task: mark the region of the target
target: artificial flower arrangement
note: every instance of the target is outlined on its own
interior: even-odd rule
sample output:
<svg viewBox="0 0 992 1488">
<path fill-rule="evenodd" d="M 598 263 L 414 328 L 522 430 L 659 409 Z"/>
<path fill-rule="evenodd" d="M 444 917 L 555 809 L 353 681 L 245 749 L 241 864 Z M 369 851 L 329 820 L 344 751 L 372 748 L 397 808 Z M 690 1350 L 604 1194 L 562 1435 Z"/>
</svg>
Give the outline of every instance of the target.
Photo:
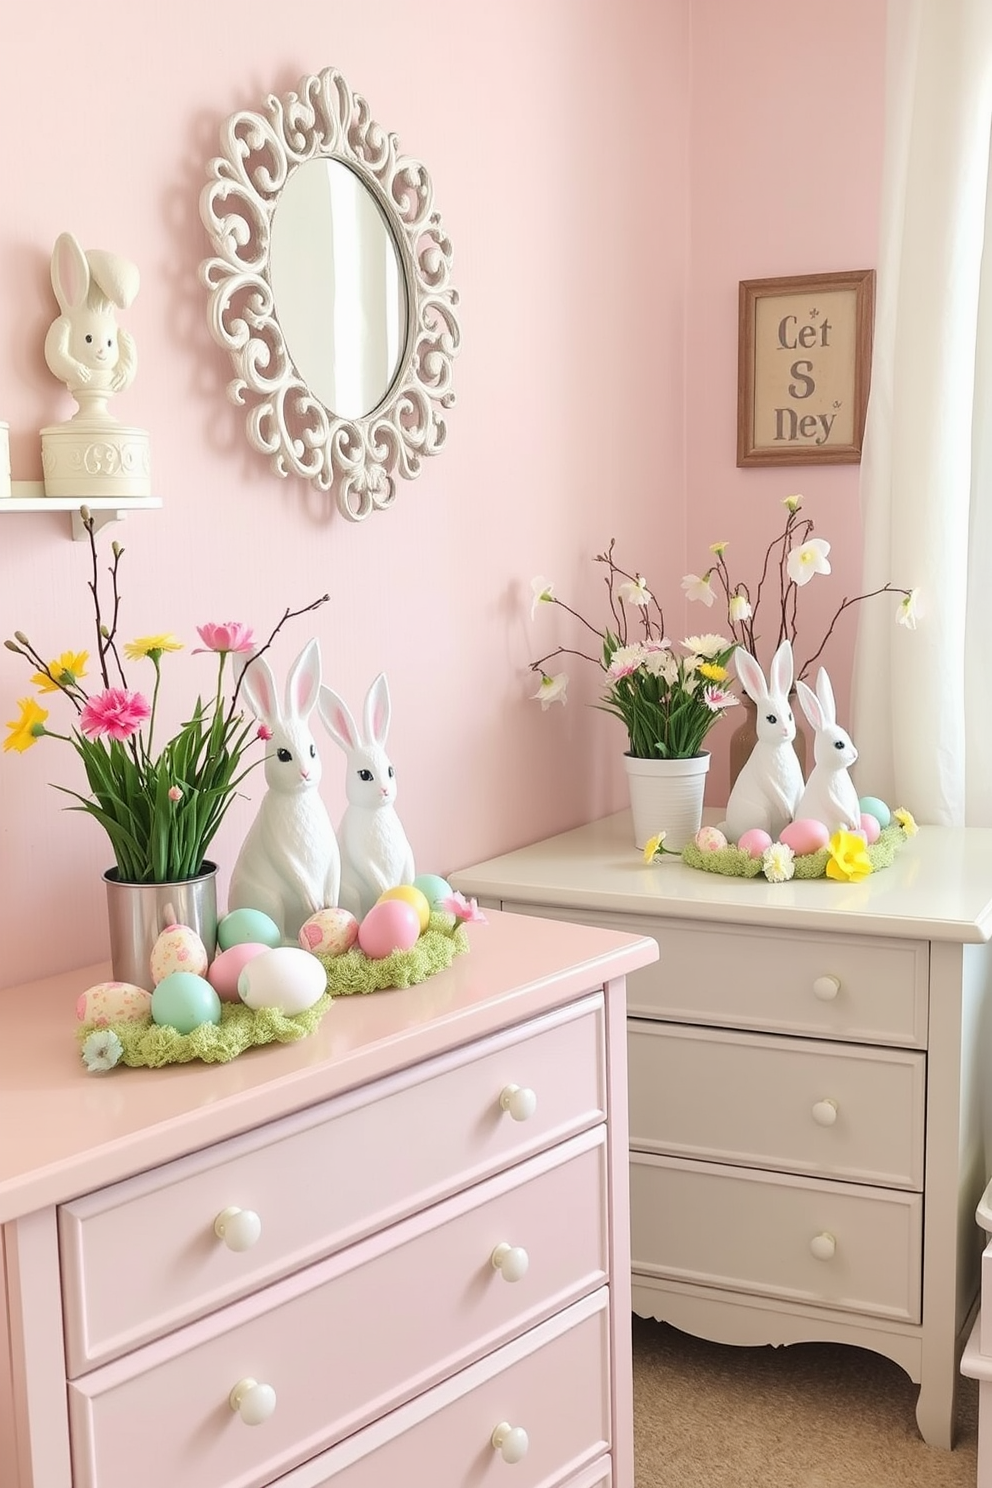
<svg viewBox="0 0 992 1488">
<path fill-rule="evenodd" d="M 91 664 L 89 650 L 65 651 L 49 662 L 21 630 L 4 645 L 29 663 L 37 695 L 19 699 L 19 717 L 9 723 L 3 750 L 23 752 L 45 737 L 71 744 L 82 764 L 90 793 L 57 786 L 106 830 L 121 881 L 150 884 L 175 882 L 196 876 L 226 813 L 247 773 L 263 758 L 245 763 L 248 747 L 268 737 L 267 730 L 238 706 L 243 670 L 270 647 L 286 621 L 319 608 L 330 597 L 326 594 L 298 610 L 287 609 L 262 645 L 257 643 L 252 629 L 243 623 L 208 623 L 196 628 L 203 644 L 192 653 L 211 653 L 218 663 L 213 698 L 196 697 L 190 716 L 174 736 L 156 749 L 156 716 L 164 657 L 183 649 L 183 643 L 169 631 L 118 644 L 121 597 L 118 578 L 124 549 L 114 541 L 109 569 L 110 600 L 106 615 L 102 604 L 94 519 L 85 506 L 81 517 L 89 542 L 93 570 L 89 583 L 94 609 L 94 692 L 83 687 Z M 50 712 L 37 698 L 59 693 L 75 713 L 76 722 L 66 733 L 49 725 Z M 126 661 L 150 663 L 151 697 L 129 685 L 120 651 Z M 225 682 L 233 683 L 225 701 Z"/>
<path fill-rule="evenodd" d="M 598 641 L 596 654 L 563 645 L 530 664 L 541 680 L 534 697 L 545 711 L 552 703 L 566 703 L 568 679 L 566 672 L 550 673 L 546 666 L 557 657 L 571 654 L 600 667 L 607 681 L 601 708 L 621 720 L 627 730 L 629 755 L 645 759 L 687 759 L 699 754 L 709 729 L 740 701 L 725 685 L 729 677 L 727 663 L 738 642 L 713 633 L 686 637 L 677 651 L 665 633 L 664 613 L 641 575 L 619 568 L 614 558 L 615 539 L 593 561 L 603 565 L 610 622 L 600 630 L 555 594 L 553 582 L 541 576 L 532 580 L 532 619 L 540 605 L 556 605 L 571 615 Z M 638 634 L 631 635 L 630 612 L 636 613 Z"/>
<path fill-rule="evenodd" d="M 681 583 L 687 598 L 711 607 L 720 596 L 726 607 L 727 621 L 733 641 L 762 664 L 787 638 L 796 652 L 799 592 L 817 575 L 830 575 L 830 542 L 813 535 L 814 520 L 802 514 L 803 498 L 797 494 L 782 499 L 787 514 L 783 529 L 768 545 L 756 586 L 732 578 L 725 556 L 730 543 L 717 541 L 709 548 L 715 560 L 701 575 L 687 573 Z M 804 678 L 824 650 L 841 615 L 854 606 L 884 593 L 901 595 L 895 614 L 896 623 L 915 630 L 919 611 L 919 591 L 886 584 L 876 589 L 841 601 L 833 615 L 822 638 L 795 672 L 796 681 Z M 763 658 L 759 644 L 765 637 L 757 627 L 767 584 L 775 587 L 773 630 L 766 635 L 768 656 Z"/>
</svg>

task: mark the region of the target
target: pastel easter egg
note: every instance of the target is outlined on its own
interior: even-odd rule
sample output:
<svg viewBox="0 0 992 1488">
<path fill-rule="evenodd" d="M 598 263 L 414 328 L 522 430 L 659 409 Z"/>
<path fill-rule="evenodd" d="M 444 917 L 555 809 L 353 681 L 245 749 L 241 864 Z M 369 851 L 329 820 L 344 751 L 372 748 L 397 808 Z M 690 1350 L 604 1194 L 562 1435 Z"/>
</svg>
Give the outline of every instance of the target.
<svg viewBox="0 0 992 1488">
<path fill-rule="evenodd" d="M 873 816 L 877 821 L 881 830 L 890 825 L 891 819 L 891 813 L 887 805 L 879 799 L 872 796 L 865 796 L 860 799 L 859 808 L 861 813 Z"/>
<path fill-rule="evenodd" d="M 877 841 L 882 829 L 878 818 L 872 813 L 862 812 L 860 818 L 860 829 L 864 834 L 869 845 Z"/>
<path fill-rule="evenodd" d="M 800 818 L 788 824 L 781 832 L 779 840 L 792 849 L 795 854 L 804 855 L 816 852 L 827 846 L 830 836 L 830 831 L 826 825 L 814 819 L 808 818 Z"/>
<path fill-rule="evenodd" d="M 210 965 L 206 973 L 207 979 L 222 1001 L 238 1002 L 238 980 L 241 972 L 247 963 L 255 957 L 271 949 L 266 944 L 255 942 L 239 942 L 218 954 Z"/>
<path fill-rule="evenodd" d="M 378 903 L 369 910 L 360 923 L 358 935 L 358 943 L 363 952 L 372 959 L 381 959 L 396 951 L 406 951 L 416 944 L 420 934 L 420 918 L 413 906 L 402 900 L 393 899 Z"/>
<path fill-rule="evenodd" d="M 327 974 L 321 962 L 308 951 L 296 946 L 282 946 L 269 949 L 248 961 L 238 977 L 238 993 L 245 1005 L 253 1009 L 274 1008 L 289 1016 L 302 1012 L 317 1002 L 327 989 Z"/>
<path fill-rule="evenodd" d="M 209 959 L 204 943 L 191 927 L 180 924 L 173 924 L 162 931 L 154 944 L 150 958 L 150 969 L 153 983 L 157 984 L 172 972 L 183 971 L 202 976 L 206 973 Z"/>
<path fill-rule="evenodd" d="M 739 849 L 745 852 L 752 858 L 759 858 L 771 844 L 771 836 L 761 828 L 753 828 L 745 832 L 739 839 L 737 845 Z"/>
<path fill-rule="evenodd" d="M 229 912 L 219 921 L 217 933 L 218 945 L 222 951 L 235 944 L 247 942 L 261 943 L 273 948 L 280 945 L 282 938 L 278 927 L 271 917 L 259 910 L 248 908 L 240 908 Z"/>
<path fill-rule="evenodd" d="M 203 1023 L 219 1023 L 221 1018 L 221 1004 L 219 996 L 206 978 L 189 972 L 172 972 L 157 984 L 151 998 L 151 1012 L 153 1021 L 157 1024 L 171 1026 L 181 1034 L 188 1034 Z"/>
<path fill-rule="evenodd" d="M 412 884 L 403 884 L 386 890 L 379 898 L 378 903 L 393 900 L 403 901 L 411 905 L 418 914 L 421 932 L 427 928 L 430 920 L 431 906 L 427 896 L 416 886 Z"/>
<path fill-rule="evenodd" d="M 358 919 L 347 910 L 339 907 L 328 907 L 315 912 L 302 925 L 298 937 L 300 946 L 311 953 L 335 956 L 344 953 L 355 944 L 358 934 Z"/>
<path fill-rule="evenodd" d="M 695 833 L 694 842 L 696 847 L 705 852 L 715 852 L 727 846 L 727 839 L 723 832 L 712 826 L 703 826 Z"/>
<path fill-rule="evenodd" d="M 81 1022 L 101 1028 L 117 1022 L 146 1021 L 151 1017 L 152 993 L 133 984 L 119 981 L 106 981 L 89 988 L 80 995 L 76 1003 L 76 1015 Z"/>
<path fill-rule="evenodd" d="M 421 891 L 427 899 L 429 904 L 432 908 L 441 900 L 450 896 L 452 892 L 451 886 L 446 879 L 438 875 L 430 873 L 416 875 L 413 880 L 413 886 Z"/>
</svg>

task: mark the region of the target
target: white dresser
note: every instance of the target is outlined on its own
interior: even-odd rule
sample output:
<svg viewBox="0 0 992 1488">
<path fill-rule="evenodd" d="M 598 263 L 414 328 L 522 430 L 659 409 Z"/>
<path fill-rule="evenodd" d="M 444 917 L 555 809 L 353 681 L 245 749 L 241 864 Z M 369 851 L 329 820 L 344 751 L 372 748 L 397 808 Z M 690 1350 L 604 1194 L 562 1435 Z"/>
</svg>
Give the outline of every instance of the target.
<svg viewBox="0 0 992 1488">
<path fill-rule="evenodd" d="M 661 958 L 628 980 L 628 1017 L 633 1305 L 636 1312 L 710 1339 L 742 1345 L 822 1340 L 855 1344 L 891 1356 L 921 1385 L 916 1418 L 927 1443 L 951 1446 L 958 1362 L 976 1307 L 982 1237 L 973 1217 L 992 1162 L 992 947 L 992 830 L 923 829 L 903 846 L 894 866 L 859 883 L 737 881 L 689 869 L 674 857 L 648 866 L 634 845 L 628 812 L 623 813 L 449 875 L 454 886 L 493 907 L 652 934 Z"/>
<path fill-rule="evenodd" d="M 295 1045 L 254 1050 L 227 1065 L 85 1073 L 74 1043 L 74 1000 L 97 970 L 0 992 L 7 1061 L 0 1077 L 0 1485 L 11 1488 L 380 1488 L 394 1484 L 417 1488 L 629 1488 L 633 1481 L 623 975 L 657 957 L 651 939 L 496 914 L 470 929 L 472 951 L 420 987 L 335 1001 L 315 1034 Z"/>
</svg>

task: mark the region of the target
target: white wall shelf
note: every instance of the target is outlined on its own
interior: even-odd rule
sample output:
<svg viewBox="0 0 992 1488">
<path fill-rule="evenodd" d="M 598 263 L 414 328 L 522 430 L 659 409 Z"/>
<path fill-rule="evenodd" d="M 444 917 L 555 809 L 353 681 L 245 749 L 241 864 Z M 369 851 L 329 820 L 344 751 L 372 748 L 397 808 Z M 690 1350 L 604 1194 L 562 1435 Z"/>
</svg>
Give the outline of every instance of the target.
<svg viewBox="0 0 992 1488">
<path fill-rule="evenodd" d="M 66 511 L 71 513 L 73 539 L 78 541 L 86 537 L 79 511 L 83 505 L 88 507 L 94 518 L 95 529 L 99 530 L 113 521 L 123 520 L 128 511 L 161 508 L 163 499 L 156 497 L 45 497 L 43 481 L 11 481 L 11 498 L 0 498 L 0 512 L 21 512 Z"/>
</svg>

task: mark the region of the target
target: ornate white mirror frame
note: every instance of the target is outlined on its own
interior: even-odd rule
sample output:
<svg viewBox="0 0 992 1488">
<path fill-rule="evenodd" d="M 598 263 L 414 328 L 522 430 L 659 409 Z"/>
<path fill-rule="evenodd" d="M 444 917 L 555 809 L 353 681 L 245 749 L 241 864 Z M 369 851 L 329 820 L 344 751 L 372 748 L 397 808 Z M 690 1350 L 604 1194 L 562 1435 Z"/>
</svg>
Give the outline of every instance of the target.
<svg viewBox="0 0 992 1488">
<path fill-rule="evenodd" d="M 386 132 L 373 120 L 367 104 L 332 67 L 302 79 L 296 92 L 266 98 L 262 113 L 239 111 L 229 117 L 220 131 L 224 154 L 210 161 L 199 210 L 215 254 L 201 264 L 200 279 L 209 292 L 209 325 L 215 340 L 230 353 L 237 376 L 227 385 L 232 402 L 249 405 L 246 424 L 250 445 L 268 456 L 280 477 L 297 474 L 334 493 L 343 516 L 355 522 L 394 503 L 397 475 L 413 480 L 420 472 L 423 457 L 438 453 L 447 437 L 443 411 L 452 407 L 451 368 L 460 344 L 457 291 L 450 285 L 451 246 L 434 206 L 431 179 L 422 164 L 399 153 L 397 135 Z M 292 358 L 273 293 L 271 256 L 273 219 L 285 184 L 307 162 L 320 159 L 340 161 L 358 176 L 378 205 L 399 258 L 405 290 L 405 324 L 397 370 L 376 406 L 361 416 L 340 417 L 315 394 Z"/>
</svg>

